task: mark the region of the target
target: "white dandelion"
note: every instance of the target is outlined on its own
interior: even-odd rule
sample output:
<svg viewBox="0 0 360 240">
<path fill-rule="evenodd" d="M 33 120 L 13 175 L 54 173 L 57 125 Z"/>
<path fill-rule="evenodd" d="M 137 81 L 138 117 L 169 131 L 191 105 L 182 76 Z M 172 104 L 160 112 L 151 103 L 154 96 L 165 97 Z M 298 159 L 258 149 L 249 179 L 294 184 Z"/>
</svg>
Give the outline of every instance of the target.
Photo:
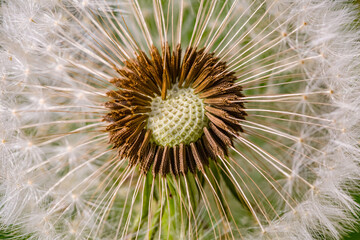
<svg viewBox="0 0 360 240">
<path fill-rule="evenodd" d="M 1 228 L 14 233 L 14 239 L 309 239 L 338 239 L 354 226 L 358 207 L 350 194 L 358 191 L 360 149 L 359 144 L 360 102 L 359 65 L 360 45 L 356 25 L 357 12 L 352 4 L 346 1 L 284 0 L 218 0 L 182 1 L 104 0 L 5 0 L 1 3 L 0 52 L 0 216 Z"/>
</svg>

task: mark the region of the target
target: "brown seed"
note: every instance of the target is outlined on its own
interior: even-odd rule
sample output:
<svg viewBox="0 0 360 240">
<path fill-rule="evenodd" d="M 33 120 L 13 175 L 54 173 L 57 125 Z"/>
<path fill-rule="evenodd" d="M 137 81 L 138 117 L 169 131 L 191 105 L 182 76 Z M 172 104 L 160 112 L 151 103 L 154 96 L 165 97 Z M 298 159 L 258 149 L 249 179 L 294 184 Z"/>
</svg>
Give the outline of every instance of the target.
<svg viewBox="0 0 360 240">
<path fill-rule="evenodd" d="M 159 170 L 160 175 L 164 177 L 165 177 L 168 172 L 169 174 L 169 170 L 170 162 L 169 157 L 171 148 L 169 146 L 165 146 L 164 150 L 162 155 L 161 162 Z"/>
<path fill-rule="evenodd" d="M 224 133 L 218 128 L 216 128 L 218 127 L 214 125 L 216 124 L 210 123 L 209 125 L 211 129 L 215 134 L 221 141 L 224 146 L 232 146 L 232 142 L 231 137 L 230 137 Z"/>
<path fill-rule="evenodd" d="M 155 154 L 156 152 L 156 148 L 157 148 L 155 144 L 150 144 L 150 146 L 148 148 L 148 152 L 145 158 L 140 164 L 140 168 L 143 174 L 147 174 L 150 168 L 153 163 Z"/>
<path fill-rule="evenodd" d="M 200 153 L 199 154 L 199 150 L 194 142 L 190 144 L 192 155 L 195 161 L 197 168 L 198 169 L 202 172 L 204 172 L 204 167 L 201 157 L 202 157 Z"/>
<path fill-rule="evenodd" d="M 206 115 L 213 124 L 222 129 L 231 134 L 236 134 L 235 130 L 233 130 L 230 126 L 220 119 L 212 114 L 208 112 L 206 112 Z"/>
<path fill-rule="evenodd" d="M 216 139 L 213 135 L 208 128 L 204 127 L 204 135 L 206 140 L 208 144 L 210 149 L 211 149 L 215 156 L 218 155 L 224 157 L 224 152 L 221 145 L 220 145 Z"/>
<path fill-rule="evenodd" d="M 144 136 L 141 146 L 139 147 L 138 156 L 144 155 L 143 154 L 144 152 L 147 148 L 149 144 L 151 136 L 151 130 L 147 130 Z"/>
<path fill-rule="evenodd" d="M 205 135 L 203 135 L 202 138 L 202 140 L 204 148 L 208 155 L 211 160 L 216 161 L 217 159 L 217 149 L 213 148 L 209 143 Z M 221 154 L 220 156 L 222 156 Z"/>
<path fill-rule="evenodd" d="M 182 143 L 180 143 L 179 148 L 179 156 L 180 170 L 181 174 L 185 175 L 187 173 L 188 169 L 187 165 L 186 152 L 186 148 L 184 144 Z"/>
<path fill-rule="evenodd" d="M 191 147 L 188 145 L 185 146 L 186 152 L 186 157 L 188 168 L 192 174 L 196 173 L 196 164 L 193 153 L 192 152 Z"/>
<path fill-rule="evenodd" d="M 157 149 L 157 151 L 154 158 L 153 167 L 152 172 L 155 177 L 159 172 L 161 164 L 162 155 L 164 148 L 163 146 L 159 146 Z"/>
<path fill-rule="evenodd" d="M 172 160 L 171 164 L 172 162 L 172 169 L 173 175 L 177 176 L 178 174 L 179 176 L 180 170 L 180 165 L 179 150 L 179 146 L 177 145 L 173 147 L 173 153 L 172 157 L 173 156 Z"/>
</svg>

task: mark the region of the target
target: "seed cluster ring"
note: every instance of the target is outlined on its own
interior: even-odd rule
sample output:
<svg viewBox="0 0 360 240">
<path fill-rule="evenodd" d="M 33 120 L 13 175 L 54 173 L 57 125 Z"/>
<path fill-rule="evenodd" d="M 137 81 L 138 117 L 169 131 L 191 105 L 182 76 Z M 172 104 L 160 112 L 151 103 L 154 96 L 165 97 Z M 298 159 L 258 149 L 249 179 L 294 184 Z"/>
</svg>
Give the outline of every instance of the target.
<svg viewBox="0 0 360 240">
<path fill-rule="evenodd" d="M 189 171 L 194 174 L 197 169 L 203 172 L 211 159 L 216 161 L 217 156 L 224 157 L 228 155 L 228 147 L 233 145 L 233 137 L 244 131 L 238 121 L 245 118 L 244 104 L 242 100 L 242 87 L 235 84 L 236 78 L 234 73 L 227 70 L 226 63 L 221 61 L 212 53 L 208 53 L 203 49 L 188 47 L 182 59 L 182 48 L 178 44 L 171 53 L 169 44 L 164 44 L 162 48 L 162 56 L 154 45 L 151 49 L 149 58 L 143 51 L 139 51 L 136 58 L 124 62 L 124 66 L 116 69 L 120 77 L 110 80 L 119 90 L 106 92 L 111 99 L 104 105 L 110 110 L 104 117 L 105 121 L 110 122 L 106 129 L 109 133 L 109 141 L 118 152 L 120 159 L 127 158 L 130 166 L 138 165 L 143 174 L 147 174 L 151 168 L 154 176 L 158 174 L 165 176 L 170 173 L 175 176 L 184 175 Z M 180 88 L 192 88 L 197 96 L 203 100 L 205 107 L 205 114 L 209 122 L 203 129 L 202 135 L 195 141 L 188 144 L 180 143 L 174 146 L 162 146 L 152 141 L 152 130 L 147 128 L 147 122 L 151 108 L 152 99 L 158 95 L 165 101 L 167 92 L 175 83 Z"/>
</svg>

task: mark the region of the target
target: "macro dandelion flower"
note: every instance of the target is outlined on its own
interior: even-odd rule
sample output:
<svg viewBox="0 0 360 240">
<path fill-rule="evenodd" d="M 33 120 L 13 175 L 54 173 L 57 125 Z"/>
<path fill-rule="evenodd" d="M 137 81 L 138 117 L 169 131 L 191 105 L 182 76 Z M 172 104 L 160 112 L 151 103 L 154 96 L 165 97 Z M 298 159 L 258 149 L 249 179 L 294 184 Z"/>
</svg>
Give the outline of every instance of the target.
<svg viewBox="0 0 360 240">
<path fill-rule="evenodd" d="M 349 194 L 356 191 L 360 173 L 359 160 L 360 86 L 359 82 L 360 46 L 356 23 L 357 12 L 352 4 L 346 1 L 284 0 L 145 1 L 141 0 L 3 0 L 1 4 L 0 87 L 0 220 L 2 228 L 14 233 L 14 239 L 303 239 L 338 239 L 354 225 L 358 206 Z"/>
</svg>

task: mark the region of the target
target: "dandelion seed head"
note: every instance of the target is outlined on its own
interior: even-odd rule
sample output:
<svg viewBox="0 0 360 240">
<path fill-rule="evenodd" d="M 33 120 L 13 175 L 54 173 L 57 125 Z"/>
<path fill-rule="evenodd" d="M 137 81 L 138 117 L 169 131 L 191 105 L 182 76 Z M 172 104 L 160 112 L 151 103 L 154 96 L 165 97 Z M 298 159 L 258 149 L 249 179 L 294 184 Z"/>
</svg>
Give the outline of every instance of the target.
<svg viewBox="0 0 360 240">
<path fill-rule="evenodd" d="M 354 24 L 359 15 L 351 4 L 343 1 L 285 0 L 172 1 L 34 0 L 6 0 L 1 3 L 0 97 L 0 224 L 24 235 L 30 234 L 30 239 L 220 239 L 338 239 L 354 225 L 358 208 L 350 193 L 358 191 L 360 150 L 359 145 L 359 35 Z"/>
<path fill-rule="evenodd" d="M 172 52 L 167 43 L 162 49 L 166 52 L 162 58 L 154 45 L 151 50 L 151 60 L 141 51 L 136 60 L 126 62 L 124 67 L 116 70 L 122 78 L 115 78 L 110 81 L 121 90 L 107 92 L 107 95 L 114 99 L 105 103 L 105 107 L 111 110 L 103 119 L 111 123 L 107 128 L 113 148 L 117 148 L 120 156 L 130 158 L 130 165 L 139 164 L 143 173 L 147 174 L 151 166 L 153 174 L 160 174 L 164 176 L 170 172 L 174 175 L 186 174 L 188 169 L 194 174 L 198 168 L 202 172 L 209 163 L 209 159 L 215 160 L 217 153 L 225 157 L 232 142 L 232 137 L 242 131 L 242 126 L 235 120 L 242 119 L 246 116 L 242 99 L 241 86 L 235 85 L 234 73 L 227 71 L 225 62 L 221 62 L 210 53 L 188 46 L 181 61 L 182 51 L 179 44 Z M 164 61 L 164 67 L 160 66 Z"/>
</svg>

